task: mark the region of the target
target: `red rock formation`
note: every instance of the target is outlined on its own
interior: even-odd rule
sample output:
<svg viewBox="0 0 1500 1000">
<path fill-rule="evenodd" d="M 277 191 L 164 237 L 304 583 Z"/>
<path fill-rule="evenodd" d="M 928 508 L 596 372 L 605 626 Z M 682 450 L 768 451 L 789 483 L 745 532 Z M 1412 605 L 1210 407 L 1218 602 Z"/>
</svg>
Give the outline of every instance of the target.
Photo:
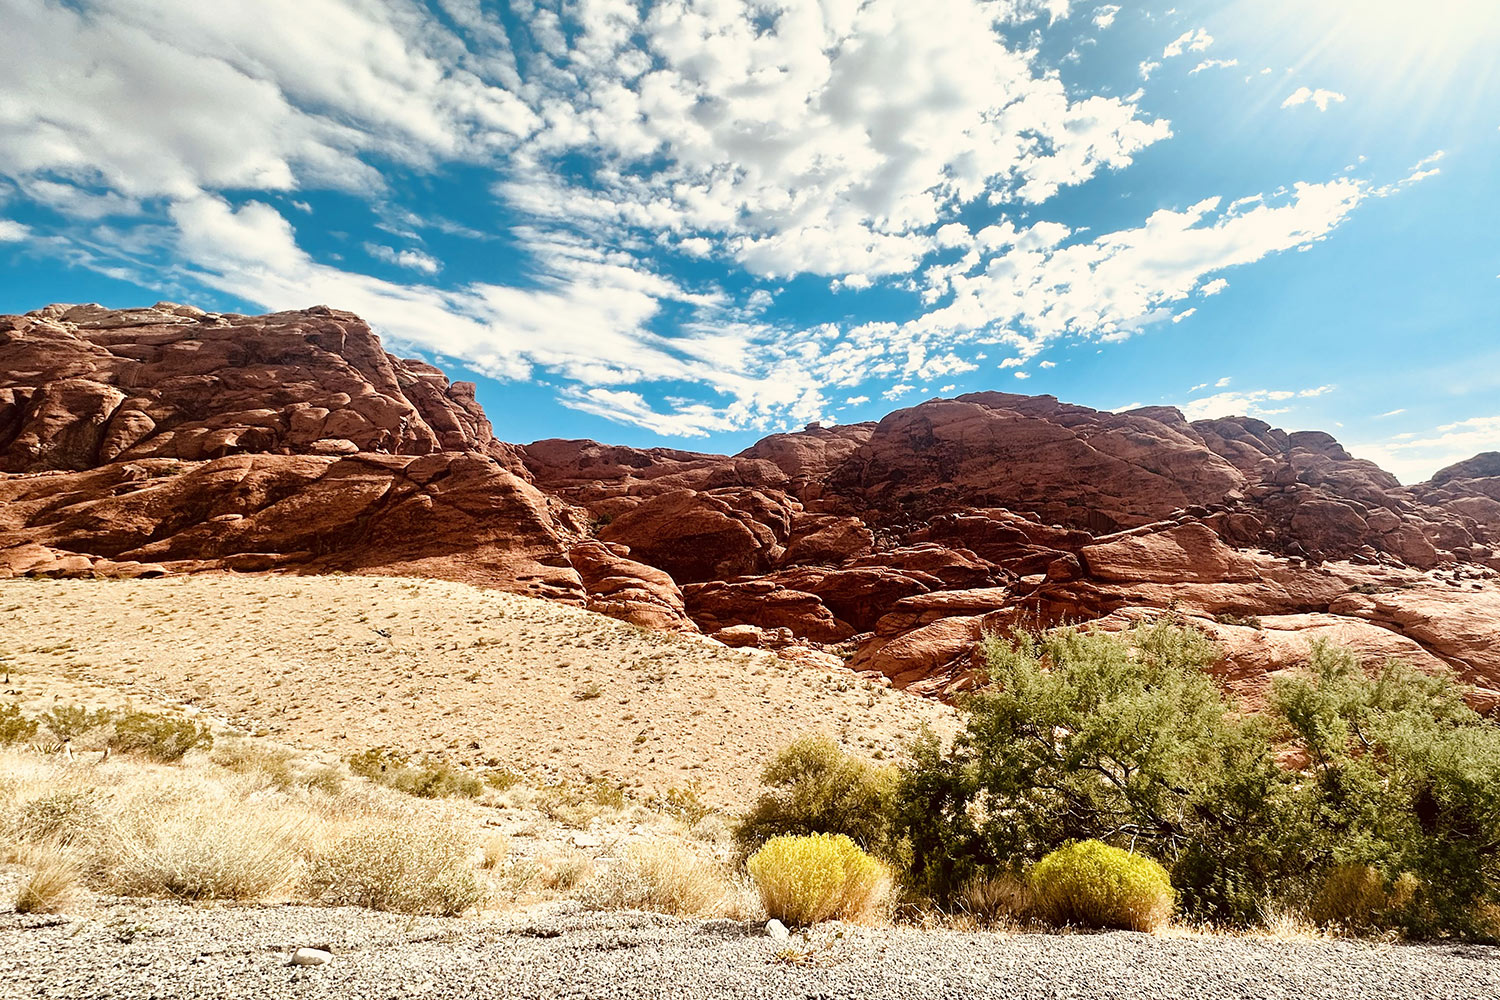
<svg viewBox="0 0 1500 1000">
<path fill-rule="evenodd" d="M 324 308 L 259 317 L 216 315 L 166 303 L 143 311 L 57 306 L 0 321 L 0 574 L 137 575 L 204 570 L 409 573 L 445 577 L 572 601 L 653 629 L 706 631 L 728 643 L 774 649 L 799 661 L 823 663 L 854 650 L 850 666 L 940 696 L 977 682 L 975 643 L 983 631 L 1078 622 L 1113 628 L 1166 610 L 1195 617 L 1226 650 L 1217 672 L 1236 691 L 1258 698 L 1274 673 L 1300 662 L 1312 638 L 1328 637 L 1375 657 L 1402 656 L 1428 668 L 1449 667 L 1500 699 L 1500 456 L 1479 456 L 1408 488 L 1319 432 L 1287 433 L 1246 417 L 1190 422 L 1169 406 L 1109 414 L 1042 398 L 983 392 L 895 411 L 880 422 L 772 435 L 733 457 L 552 439 L 518 447 L 497 442 L 469 384 L 451 384 L 435 367 L 390 356 L 358 317 Z"/>
</svg>

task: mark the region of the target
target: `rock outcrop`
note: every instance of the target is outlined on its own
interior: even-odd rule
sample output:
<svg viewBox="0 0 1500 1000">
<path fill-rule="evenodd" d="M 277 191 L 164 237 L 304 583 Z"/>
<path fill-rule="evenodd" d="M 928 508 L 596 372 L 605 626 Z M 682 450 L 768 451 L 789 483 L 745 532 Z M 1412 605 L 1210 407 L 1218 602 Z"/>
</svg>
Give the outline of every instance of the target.
<svg viewBox="0 0 1500 1000">
<path fill-rule="evenodd" d="M 773 434 L 735 456 L 548 439 L 523 446 L 498 442 L 468 383 L 450 383 L 436 367 L 391 356 L 358 317 L 323 307 L 249 318 L 163 303 L 145 310 L 58 306 L 0 319 L 0 575 L 147 575 L 212 570 L 424 574 L 565 600 L 657 630 L 701 631 L 729 644 L 761 646 L 800 662 L 838 662 L 912 689 L 946 697 L 977 683 L 979 637 L 1017 625 L 1116 628 L 1166 613 L 1190 617 L 1213 635 L 1225 653 L 1215 673 L 1244 698 L 1259 698 L 1276 672 L 1296 666 L 1319 637 L 1346 644 L 1373 659 L 1400 656 L 1428 669 L 1450 668 L 1477 685 L 1476 704 L 1500 704 L 1500 455 L 1477 455 L 1409 488 L 1320 432 L 1285 432 L 1248 417 L 1191 422 L 1170 406 L 1110 414 L 1041 397 L 982 392 L 897 410 L 878 422 Z"/>
</svg>

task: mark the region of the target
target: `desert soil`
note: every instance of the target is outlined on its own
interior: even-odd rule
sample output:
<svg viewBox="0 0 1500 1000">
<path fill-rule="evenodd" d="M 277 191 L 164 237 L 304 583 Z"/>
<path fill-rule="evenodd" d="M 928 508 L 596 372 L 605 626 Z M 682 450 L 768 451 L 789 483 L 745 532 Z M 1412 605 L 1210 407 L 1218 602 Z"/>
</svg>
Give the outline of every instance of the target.
<svg viewBox="0 0 1500 1000">
<path fill-rule="evenodd" d="M 640 913 L 586 913 L 569 903 L 507 918 L 457 921 L 298 906 L 221 909 L 118 903 L 84 918 L 0 915 L 0 997 L 116 1000 L 286 997 L 433 998 L 655 998 L 686 1000 L 781 997 L 911 1000 L 915 998 L 1129 998 L 1344 1000 L 1351 998 L 1489 998 L 1500 994 L 1500 956 L 1494 948 L 1197 936 L 1163 937 L 1129 933 L 1053 935 L 824 926 L 784 943 L 771 940 L 760 925 L 726 920 L 694 921 Z M 292 967 L 287 960 L 296 947 L 331 948 L 332 961 L 319 967 Z"/>
<path fill-rule="evenodd" d="M 794 663 L 765 652 L 733 650 L 700 637 L 657 634 L 577 608 L 443 581 L 353 576 L 300 577 L 208 574 L 155 580 L 12 580 L 0 582 L 0 672 L 10 672 L 5 692 L 37 707 L 53 701 L 179 704 L 289 745 L 343 755 L 385 745 L 474 765 L 507 767 L 540 782 L 600 775 L 649 795 L 700 781 L 705 802 L 740 807 L 755 793 L 759 771 L 770 755 L 796 737 L 823 732 L 869 759 L 896 758 L 925 723 L 946 734 L 956 725 L 952 709 L 862 680 L 850 672 Z"/>
</svg>

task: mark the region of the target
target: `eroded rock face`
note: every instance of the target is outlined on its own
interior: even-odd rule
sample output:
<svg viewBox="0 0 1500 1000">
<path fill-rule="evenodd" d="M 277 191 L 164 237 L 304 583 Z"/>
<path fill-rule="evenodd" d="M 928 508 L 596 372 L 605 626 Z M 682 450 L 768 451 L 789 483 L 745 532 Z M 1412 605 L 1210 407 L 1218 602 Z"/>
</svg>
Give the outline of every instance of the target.
<svg viewBox="0 0 1500 1000">
<path fill-rule="evenodd" d="M 1170 406 L 1110 414 L 1045 398 L 983 392 L 898 410 L 879 422 L 772 435 L 735 456 L 548 439 L 523 446 L 498 443 L 468 384 L 451 382 L 428 364 L 391 357 L 359 318 L 325 308 L 255 317 L 211 314 L 165 303 L 139 311 L 57 306 L 0 321 L 0 574 L 145 575 L 206 570 L 405 573 L 436 576 L 571 601 L 652 629 L 704 632 L 730 644 L 759 646 L 808 663 L 838 661 L 911 689 L 946 697 L 980 681 L 976 644 L 985 632 L 1076 623 L 1111 629 L 1166 612 L 1193 617 L 1226 651 L 1216 675 L 1245 698 L 1261 698 L 1272 676 L 1303 661 L 1312 639 L 1331 638 L 1376 659 L 1396 655 L 1430 669 L 1452 668 L 1500 702 L 1500 459 L 1490 453 L 1441 471 L 1432 482 L 1405 487 L 1322 432 L 1287 433 L 1247 417 L 1190 422 Z"/>
<path fill-rule="evenodd" d="M 150 309 L 118 312 L 94 306 L 52 307 L 25 316 L 0 318 L 0 375 L 9 405 L 0 404 L 0 472 L 79 471 L 117 460 L 164 458 L 198 461 L 242 453 L 303 454 L 381 453 L 419 456 L 438 451 L 478 451 L 519 469 L 510 450 L 498 444 L 469 383 L 452 383 L 432 365 L 388 356 L 366 324 L 353 315 L 323 308 L 257 317 L 212 314 L 164 303 Z"/>
<path fill-rule="evenodd" d="M 165 303 L 149 309 L 112 312 L 95 306 L 52 307 L 21 317 L 0 317 L 0 573 L 136 575 L 212 569 L 375 572 L 431 575 L 579 602 L 585 589 L 563 553 L 576 526 L 559 503 L 534 487 L 514 448 L 497 442 L 469 384 L 452 382 L 429 364 L 392 358 L 358 317 L 324 308 L 261 317 L 223 316 Z"/>
</svg>

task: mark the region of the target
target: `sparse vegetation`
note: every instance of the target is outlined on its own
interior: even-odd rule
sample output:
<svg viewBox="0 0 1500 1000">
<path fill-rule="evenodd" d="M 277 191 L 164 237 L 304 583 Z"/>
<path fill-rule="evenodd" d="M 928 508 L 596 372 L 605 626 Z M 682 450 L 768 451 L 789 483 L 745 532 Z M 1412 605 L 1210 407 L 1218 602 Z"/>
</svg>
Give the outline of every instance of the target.
<svg viewBox="0 0 1500 1000">
<path fill-rule="evenodd" d="M 486 787 L 484 779 L 439 760 L 429 758 L 413 761 L 412 755 L 387 747 L 378 747 L 350 757 L 347 762 L 353 772 L 378 783 L 421 798 L 467 797 L 478 798 Z"/>
<path fill-rule="evenodd" d="M 20 859 L 29 870 L 18 890 L 14 905 L 17 913 L 57 913 L 67 909 L 78 896 L 80 874 L 76 860 L 63 850 L 49 847 L 32 847 Z"/>
<path fill-rule="evenodd" d="M 153 759 L 167 763 L 179 761 L 194 749 L 210 750 L 214 739 L 208 727 L 195 723 L 189 719 L 133 710 L 113 719 L 113 732 L 107 743 L 111 748 L 122 752 L 143 754 Z"/>
<path fill-rule="evenodd" d="M 767 914 L 793 926 L 805 926 L 832 919 L 863 921 L 876 917 L 889 894 L 892 879 L 884 865 L 861 849 L 846 835 L 825 833 L 802 836 L 778 836 L 769 840 L 747 860 L 747 868 Z"/>
</svg>

